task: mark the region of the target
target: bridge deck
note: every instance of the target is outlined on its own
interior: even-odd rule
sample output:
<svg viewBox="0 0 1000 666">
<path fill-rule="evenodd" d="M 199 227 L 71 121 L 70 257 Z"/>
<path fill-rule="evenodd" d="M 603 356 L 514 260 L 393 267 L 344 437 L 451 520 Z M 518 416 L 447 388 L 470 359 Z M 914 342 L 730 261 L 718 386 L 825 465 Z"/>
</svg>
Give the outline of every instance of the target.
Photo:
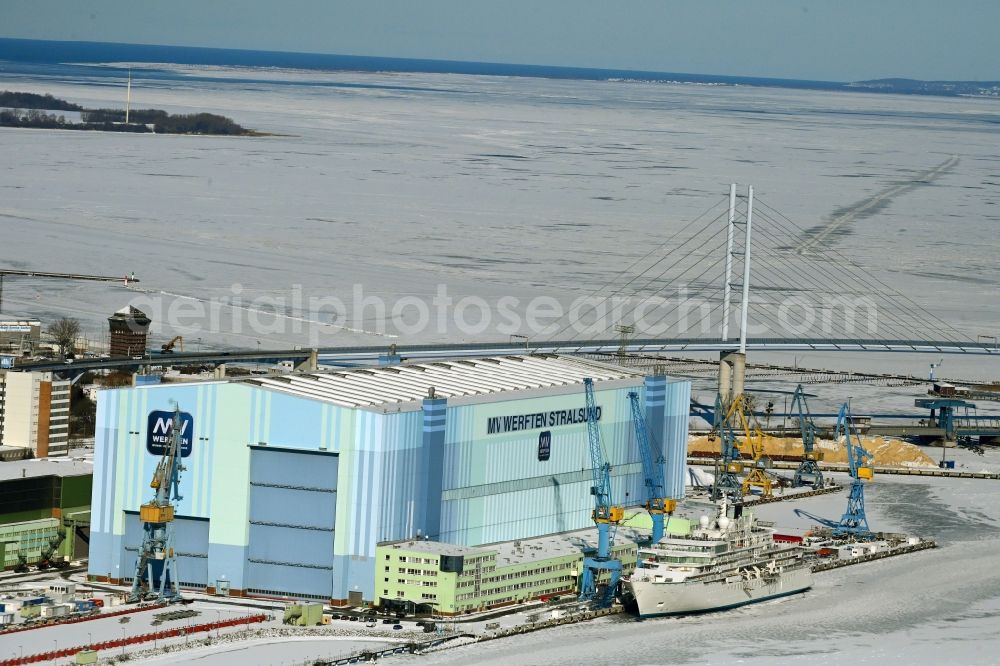
<svg viewBox="0 0 1000 666">
<path fill-rule="evenodd" d="M 961 354 L 1000 356 L 997 345 L 974 342 L 957 343 L 940 341 L 898 340 L 817 340 L 761 338 L 748 340 L 747 349 L 753 351 L 835 352 Z M 557 341 L 530 344 L 491 343 L 398 345 L 395 352 L 405 359 L 424 360 L 538 353 L 583 354 L 612 354 L 622 350 L 621 340 Z M 294 349 L 290 350 L 235 350 L 227 352 L 181 353 L 169 355 L 152 354 L 144 359 L 83 359 L 74 363 L 85 369 L 131 366 L 163 365 L 166 361 L 173 365 L 185 364 L 300 359 L 307 358 L 311 350 Z M 703 352 L 733 351 L 736 343 L 702 339 L 635 339 L 623 348 L 626 353 Z M 330 364 L 354 364 L 373 363 L 388 353 L 387 345 L 373 346 L 327 347 L 317 349 L 320 361 Z M 26 370 L 54 370 L 65 366 L 61 361 L 47 361 L 17 366 Z"/>
</svg>

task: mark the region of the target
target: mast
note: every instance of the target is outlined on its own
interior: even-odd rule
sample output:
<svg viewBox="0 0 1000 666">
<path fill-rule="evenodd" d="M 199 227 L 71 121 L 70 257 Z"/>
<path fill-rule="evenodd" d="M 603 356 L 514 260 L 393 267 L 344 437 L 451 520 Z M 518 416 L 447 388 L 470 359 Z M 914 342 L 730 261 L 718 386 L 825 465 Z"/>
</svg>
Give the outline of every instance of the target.
<svg viewBox="0 0 1000 666">
<path fill-rule="evenodd" d="M 740 335 L 740 345 L 739 350 L 741 354 L 746 354 L 746 346 L 749 300 L 750 277 L 751 271 L 751 238 L 753 203 L 753 186 L 748 186 L 748 204 L 746 218 L 746 224 L 744 250 L 744 269 L 742 291 L 742 305 Z"/>
<path fill-rule="evenodd" d="M 125 125 L 129 124 L 130 103 L 131 89 L 131 80 L 132 82 L 131 68 L 129 68 L 128 74 L 127 95 L 126 104 Z"/>
<path fill-rule="evenodd" d="M 728 222 L 724 286 L 724 296 L 722 322 L 721 341 L 725 343 L 728 339 L 729 319 L 731 295 L 732 257 L 734 238 L 735 208 L 736 198 L 736 184 L 732 183 L 730 189 L 730 202 Z"/>
</svg>

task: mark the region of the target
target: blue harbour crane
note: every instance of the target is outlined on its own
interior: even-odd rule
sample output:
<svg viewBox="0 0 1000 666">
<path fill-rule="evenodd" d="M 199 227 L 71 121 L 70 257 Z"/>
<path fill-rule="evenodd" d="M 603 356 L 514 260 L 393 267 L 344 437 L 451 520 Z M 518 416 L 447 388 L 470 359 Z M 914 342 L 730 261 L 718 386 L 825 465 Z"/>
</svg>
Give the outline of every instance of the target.
<svg viewBox="0 0 1000 666">
<path fill-rule="evenodd" d="M 715 472 L 715 480 L 712 487 L 712 500 L 717 501 L 724 496 L 735 502 L 742 502 L 742 482 L 739 477 L 743 470 L 743 465 L 740 461 L 741 453 L 736 444 L 734 431 L 721 395 L 717 395 L 715 404 L 713 430 L 719 435 L 721 446 L 721 462 L 717 466 Z"/>
<path fill-rule="evenodd" d="M 640 406 L 638 392 L 632 391 L 627 394 L 630 401 L 632 418 L 637 443 L 641 456 L 644 474 L 644 484 L 646 491 L 646 501 L 645 506 L 652 519 L 652 527 L 651 542 L 658 543 L 665 534 L 665 514 L 671 514 L 676 508 L 676 501 L 666 497 L 662 466 L 665 460 L 660 452 L 653 453 L 646 421 Z"/>
<path fill-rule="evenodd" d="M 143 525 L 143 540 L 139 552 L 129 602 L 155 600 L 161 602 L 172 602 L 181 600 L 174 542 L 174 521 L 176 505 L 182 498 L 179 491 L 180 473 L 184 468 L 181 463 L 183 428 L 181 413 L 175 402 L 170 435 L 149 485 L 156 493 L 151 501 L 140 506 L 139 518 Z"/>
<path fill-rule="evenodd" d="M 824 477 L 818 463 L 823 459 L 823 452 L 815 450 L 816 432 L 816 427 L 809 409 L 803 386 L 799 384 L 794 392 L 792 400 L 792 409 L 797 411 L 804 451 L 803 458 L 793 477 L 793 487 L 802 487 L 809 484 L 814 488 L 822 488 L 824 484 Z"/>
<path fill-rule="evenodd" d="M 872 463 L 873 455 L 862 446 L 853 424 L 849 403 L 844 403 L 839 410 L 835 433 L 838 439 L 843 435 L 847 452 L 850 475 L 853 479 L 848 500 L 847 508 L 840 521 L 833 529 L 833 536 L 851 536 L 864 539 L 873 537 L 865 514 L 864 497 L 864 481 L 873 479 L 874 473 Z"/>
<path fill-rule="evenodd" d="M 592 516 L 598 530 L 598 546 L 596 554 L 585 556 L 582 575 L 580 600 L 594 601 L 598 607 L 608 607 L 613 603 L 622 568 L 621 561 L 611 556 L 611 528 L 618 525 L 624 517 L 624 508 L 614 505 L 611 497 L 610 466 L 603 448 L 597 417 L 597 412 L 592 378 L 584 378 L 586 413 L 593 485 L 590 490 L 594 498 L 594 508 Z M 608 583 L 602 593 L 598 594 L 597 579 L 602 572 L 608 572 Z"/>
</svg>

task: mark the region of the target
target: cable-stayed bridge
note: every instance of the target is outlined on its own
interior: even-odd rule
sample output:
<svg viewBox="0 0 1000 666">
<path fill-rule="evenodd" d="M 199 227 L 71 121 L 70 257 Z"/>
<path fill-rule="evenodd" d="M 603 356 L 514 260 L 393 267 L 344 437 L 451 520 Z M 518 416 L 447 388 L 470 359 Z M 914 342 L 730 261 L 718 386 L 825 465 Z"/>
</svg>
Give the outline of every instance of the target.
<svg viewBox="0 0 1000 666">
<path fill-rule="evenodd" d="M 497 343 L 417 344 L 319 347 L 316 358 L 321 364 L 360 365 L 399 358 L 419 360 L 547 353 L 576 354 L 648 354 L 745 351 L 903 353 L 1000 356 L 997 337 L 960 330 L 887 282 L 884 270 L 862 267 L 833 243 L 841 226 L 836 219 L 820 227 L 802 228 L 749 190 L 746 196 L 738 196 L 734 185 L 728 197 L 721 197 L 686 225 L 686 231 L 653 245 L 647 253 L 579 299 L 580 304 L 539 332 L 529 331 Z M 81 368 L 196 363 L 215 363 L 310 359 L 311 350 L 293 349 L 176 354 L 135 359 L 79 359 L 74 366 Z M 45 362 L 18 367 L 55 370 L 61 363 Z"/>
<path fill-rule="evenodd" d="M 576 344 L 589 352 L 594 345 L 606 347 L 618 331 L 620 347 L 631 352 L 722 351 L 736 349 L 786 351 L 832 351 L 995 354 L 997 350 L 997 337 L 963 332 L 887 281 L 886 270 L 862 267 L 833 244 L 837 222 L 808 229 L 799 226 L 748 189 L 747 197 L 739 197 L 733 185 L 728 198 L 716 202 L 688 225 L 686 234 L 666 239 L 587 296 L 589 304 L 542 335 L 529 338 L 529 347 L 565 351 Z"/>
</svg>

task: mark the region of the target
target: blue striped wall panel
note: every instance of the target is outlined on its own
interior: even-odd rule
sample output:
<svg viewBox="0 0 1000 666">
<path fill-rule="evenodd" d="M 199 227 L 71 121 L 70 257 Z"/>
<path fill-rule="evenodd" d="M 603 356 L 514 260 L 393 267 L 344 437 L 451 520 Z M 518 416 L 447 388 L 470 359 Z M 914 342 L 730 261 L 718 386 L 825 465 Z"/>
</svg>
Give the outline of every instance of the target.
<svg viewBox="0 0 1000 666">
<path fill-rule="evenodd" d="M 146 417 L 151 409 L 168 409 L 172 398 L 195 418 L 195 451 L 182 480 L 183 501 L 179 513 L 210 518 L 207 576 L 228 578 L 235 588 L 309 593 L 293 586 L 314 585 L 338 599 L 359 588 L 371 599 L 376 542 L 424 535 L 446 541 L 471 545 L 592 527 L 588 445 L 585 422 L 501 433 L 488 433 L 487 419 L 499 415 L 581 409 L 584 403 L 583 392 L 472 405 L 447 405 L 444 418 L 445 438 L 440 462 L 427 455 L 424 444 L 424 414 L 420 409 L 387 413 L 343 408 L 242 384 L 202 383 L 105 392 L 99 403 L 92 538 L 91 571 L 102 575 L 123 564 L 123 510 L 136 510 L 149 493 L 148 480 L 158 459 L 144 451 Z M 619 504 L 636 505 L 644 500 L 640 459 L 631 422 L 627 387 L 603 389 L 597 384 L 597 402 L 602 408 L 601 432 L 612 470 L 613 497 Z M 669 493 L 682 492 L 690 385 L 685 382 L 667 382 L 662 436 Z M 429 511 L 428 476 L 437 474 L 441 482 L 440 517 Z M 539 432 L 551 431 L 550 459 L 539 461 Z M 292 583 L 275 587 L 286 573 Z M 287 565 L 304 559 L 305 568 Z M 639 379 L 634 390 L 646 391 Z"/>
<path fill-rule="evenodd" d="M 669 381 L 666 386 L 663 436 L 665 463 L 665 479 L 667 497 L 677 499 L 684 498 L 687 463 L 687 452 L 691 386 L 690 381 Z"/>
</svg>

